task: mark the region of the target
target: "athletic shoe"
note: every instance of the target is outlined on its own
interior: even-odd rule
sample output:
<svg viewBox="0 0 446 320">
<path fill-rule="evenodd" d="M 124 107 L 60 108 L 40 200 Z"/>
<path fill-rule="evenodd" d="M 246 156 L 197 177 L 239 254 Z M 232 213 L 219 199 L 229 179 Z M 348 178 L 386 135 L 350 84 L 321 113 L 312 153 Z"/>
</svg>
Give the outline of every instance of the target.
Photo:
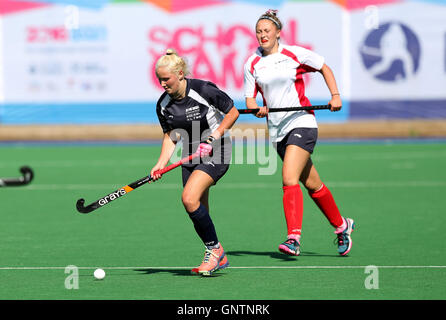
<svg viewBox="0 0 446 320">
<path fill-rule="evenodd" d="M 336 237 L 335 242 L 337 242 L 338 247 L 338 251 L 340 255 L 344 256 L 348 254 L 350 252 L 352 245 L 351 233 L 352 233 L 355 226 L 354 220 L 353 220 L 349 218 L 344 218 L 346 222 L 347 225 L 345 229 L 337 234 L 337 239 Z"/>
<path fill-rule="evenodd" d="M 288 238 L 286 241 L 279 245 L 279 251 L 288 255 L 292 255 L 297 256 L 300 254 L 300 242 L 292 238 Z"/>
<path fill-rule="evenodd" d="M 220 261 L 218 270 L 224 269 L 225 268 L 229 266 L 229 262 L 228 261 L 227 256 L 223 256 L 225 257 Z M 191 273 L 194 274 L 199 274 L 198 269 L 199 271 L 199 267 L 198 267 L 191 269 Z"/>
<path fill-rule="evenodd" d="M 226 256 L 223 248 L 220 243 L 220 247 L 216 249 L 206 249 L 203 261 L 201 265 L 197 268 L 192 268 L 191 273 L 195 274 L 199 274 L 203 276 L 211 276 L 213 272 L 226 268 L 229 264 L 228 260 Z"/>
</svg>

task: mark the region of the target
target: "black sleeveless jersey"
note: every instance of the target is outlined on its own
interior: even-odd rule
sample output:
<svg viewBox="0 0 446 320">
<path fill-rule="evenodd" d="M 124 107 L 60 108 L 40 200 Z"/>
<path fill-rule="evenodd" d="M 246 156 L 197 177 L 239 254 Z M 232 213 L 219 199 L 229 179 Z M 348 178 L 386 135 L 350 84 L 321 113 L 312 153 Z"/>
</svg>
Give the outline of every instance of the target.
<svg viewBox="0 0 446 320">
<path fill-rule="evenodd" d="M 231 110 L 234 105 L 233 100 L 224 92 L 219 89 L 214 83 L 197 79 L 190 79 L 186 78 L 187 83 L 186 90 L 186 96 L 180 100 L 174 100 L 165 92 L 162 94 L 157 103 L 156 112 L 164 134 L 170 132 L 178 133 L 181 137 L 183 144 L 183 155 L 191 154 L 196 151 L 199 142 L 204 140 L 214 131 L 219 127 L 225 115 Z M 231 144 L 230 139 L 227 135 L 222 138 L 222 147 L 228 143 Z M 214 146 L 214 153 L 219 150 Z M 230 153 L 230 149 L 223 153 Z M 224 148 L 228 149 L 230 145 Z"/>
</svg>

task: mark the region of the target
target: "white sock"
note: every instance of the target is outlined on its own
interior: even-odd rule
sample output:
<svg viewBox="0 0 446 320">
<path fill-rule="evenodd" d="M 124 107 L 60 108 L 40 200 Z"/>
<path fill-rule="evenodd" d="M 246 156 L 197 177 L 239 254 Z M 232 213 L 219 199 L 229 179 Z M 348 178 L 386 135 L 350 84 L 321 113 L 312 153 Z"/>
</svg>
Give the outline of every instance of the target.
<svg viewBox="0 0 446 320">
<path fill-rule="evenodd" d="M 206 246 L 207 248 L 207 249 L 211 250 L 220 248 L 220 243 L 215 244 L 217 245 L 210 246 Z"/>
<path fill-rule="evenodd" d="M 345 218 L 343 217 L 342 216 L 343 222 L 343 223 L 340 227 L 336 228 L 335 233 L 336 234 L 338 234 L 344 231 L 347 227 L 347 223 Z"/>
<path fill-rule="evenodd" d="M 293 239 L 299 242 L 300 244 L 300 241 L 301 235 L 297 234 L 290 234 L 286 237 L 289 239 Z"/>
</svg>

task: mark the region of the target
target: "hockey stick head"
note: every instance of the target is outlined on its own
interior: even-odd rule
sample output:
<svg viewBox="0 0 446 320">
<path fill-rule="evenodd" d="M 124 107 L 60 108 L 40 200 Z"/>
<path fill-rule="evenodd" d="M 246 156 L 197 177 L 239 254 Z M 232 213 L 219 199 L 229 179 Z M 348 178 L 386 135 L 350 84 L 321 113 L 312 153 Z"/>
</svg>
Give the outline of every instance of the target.
<svg viewBox="0 0 446 320">
<path fill-rule="evenodd" d="M 86 206 L 85 205 L 85 200 L 82 198 L 77 200 L 76 207 L 79 212 L 84 214 L 89 213 L 125 195 L 135 189 L 138 188 L 148 182 L 152 181 L 152 176 L 148 175 L 113 192 Z M 159 174 L 163 174 L 198 156 L 198 154 L 193 154 L 177 162 L 157 171 Z"/>
<path fill-rule="evenodd" d="M 22 172 L 23 178 L 23 184 L 29 184 L 33 179 L 34 175 L 33 171 L 30 167 L 26 166 L 22 166 L 20 169 L 21 174 Z"/>
<path fill-rule="evenodd" d="M 34 176 L 34 174 L 31 168 L 27 166 L 23 166 L 19 169 L 22 174 L 22 176 L 15 178 L 17 177 L 5 178 L 0 178 L 0 187 L 12 187 L 23 186 L 29 184 L 32 180 Z"/>
<path fill-rule="evenodd" d="M 97 203 L 97 202 L 91 204 L 85 207 L 85 205 L 84 207 L 85 201 L 82 197 L 80 200 L 79 198 L 76 204 L 76 209 L 77 207 L 78 212 L 85 214 L 89 213 L 93 211 L 99 207 L 99 206 Z"/>
</svg>

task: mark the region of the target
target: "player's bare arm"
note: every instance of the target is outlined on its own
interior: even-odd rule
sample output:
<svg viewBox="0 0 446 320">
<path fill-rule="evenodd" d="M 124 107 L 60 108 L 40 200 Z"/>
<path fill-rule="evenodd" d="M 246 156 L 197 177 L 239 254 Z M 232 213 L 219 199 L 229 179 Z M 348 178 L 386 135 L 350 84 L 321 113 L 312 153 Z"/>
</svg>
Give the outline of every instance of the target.
<svg viewBox="0 0 446 320">
<path fill-rule="evenodd" d="M 330 111 L 339 111 L 342 107 L 342 101 L 340 97 L 340 93 L 338 89 L 334 75 L 331 69 L 328 65 L 324 64 L 319 72 L 323 75 L 324 79 L 329 90 L 331 94 L 331 99 L 329 103 L 331 107 Z"/>
<path fill-rule="evenodd" d="M 225 131 L 230 129 L 238 118 L 239 117 L 239 113 L 235 106 L 226 114 L 219 127 L 211 134 L 215 139 L 219 139 L 220 138 L 224 135 Z"/>
<path fill-rule="evenodd" d="M 161 176 L 162 175 L 156 174 L 154 174 L 154 172 L 163 168 L 166 166 L 174 151 L 175 150 L 176 142 L 174 142 L 170 136 L 171 132 L 168 132 L 164 134 L 162 143 L 161 152 L 158 160 L 156 164 L 152 169 L 151 171 L 151 175 L 154 181 L 158 180 Z"/>
<path fill-rule="evenodd" d="M 255 114 L 256 117 L 261 118 L 265 117 L 268 113 L 268 108 L 266 107 L 262 107 L 258 106 L 255 98 L 247 98 L 245 99 L 246 107 L 249 109 L 256 109 L 258 108 L 259 110 L 257 114 Z"/>
</svg>

